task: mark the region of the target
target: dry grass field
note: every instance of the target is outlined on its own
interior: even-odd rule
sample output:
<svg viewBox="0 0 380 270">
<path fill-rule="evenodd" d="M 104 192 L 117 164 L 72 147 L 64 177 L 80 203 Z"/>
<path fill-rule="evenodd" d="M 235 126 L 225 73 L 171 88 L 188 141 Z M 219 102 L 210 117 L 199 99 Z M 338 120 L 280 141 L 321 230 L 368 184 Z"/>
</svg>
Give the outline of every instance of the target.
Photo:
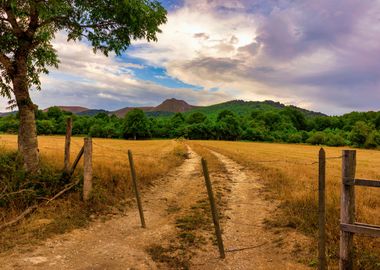
<svg viewBox="0 0 380 270">
<path fill-rule="evenodd" d="M 181 156 L 185 153 L 185 149 L 184 145 L 175 141 L 168 140 L 133 141 L 109 139 L 101 139 L 93 138 L 93 166 L 95 176 L 103 180 L 114 180 L 130 182 L 126 180 L 129 178 L 129 164 L 127 151 L 130 149 L 133 154 L 139 179 L 143 184 L 148 183 L 153 179 L 164 175 L 172 168 L 177 166 L 182 160 Z M 63 162 L 64 144 L 65 140 L 64 136 L 39 136 L 39 148 L 43 162 L 45 162 L 57 168 L 63 168 Z M 0 145 L 6 148 L 17 149 L 17 135 L 8 135 L 2 134 L 0 137 Z M 73 161 L 83 145 L 83 137 L 73 137 L 71 144 L 71 163 Z"/>
<path fill-rule="evenodd" d="M 94 185 L 94 199 L 90 209 L 81 201 L 79 190 L 68 195 L 65 199 L 38 210 L 34 215 L 19 224 L 0 233 L 0 251 L 8 249 L 38 240 L 88 224 L 89 216 L 103 207 L 107 208 L 106 214 L 118 209 L 122 212 L 132 199 L 127 150 L 131 149 L 134 155 L 139 181 L 143 189 L 167 174 L 182 163 L 186 157 L 186 144 L 190 145 L 193 150 L 208 160 L 211 174 L 227 174 L 226 168 L 209 150 L 221 153 L 239 163 L 246 168 L 258 174 L 266 190 L 265 195 L 280 202 L 281 211 L 268 219 L 267 225 L 273 227 L 291 227 L 303 232 L 312 239 L 310 246 L 301 246 L 305 250 L 309 250 L 310 257 L 298 259 L 315 267 L 318 226 L 317 221 L 318 146 L 280 144 L 212 141 L 194 141 L 184 142 L 168 140 L 134 141 L 103 139 L 94 139 L 93 140 Z M 327 218 L 328 252 L 330 268 L 337 268 L 339 241 L 339 209 L 341 174 L 341 157 L 343 148 L 326 147 L 327 163 Z M 373 224 L 380 224 L 380 190 L 373 188 L 357 188 L 357 221 Z M 361 237 L 355 237 L 358 269 L 379 269 L 380 240 Z M 64 136 L 40 136 L 39 145 L 42 160 L 56 168 L 63 168 Z M 380 151 L 357 149 L 357 178 L 380 179 Z M 0 135 L 0 147 L 17 149 L 17 137 L 13 135 Z M 71 161 L 74 159 L 83 144 L 83 137 L 74 137 L 72 141 Z M 76 172 L 81 178 L 81 166 Z M 12 236 L 19 234 L 17 240 Z"/>
<path fill-rule="evenodd" d="M 62 233 L 78 227 L 87 226 L 90 216 L 95 212 L 114 213 L 127 207 L 133 199 L 127 150 L 132 149 L 139 183 L 142 189 L 152 184 L 154 180 L 164 176 L 171 170 L 181 164 L 186 156 L 186 146 L 180 142 L 166 140 L 148 141 L 136 141 L 101 139 L 93 139 L 93 154 L 94 188 L 93 196 L 90 207 L 81 201 L 81 191 L 69 193 L 67 198 L 39 208 L 31 217 L 24 220 L 17 226 L 10 227 L 0 232 L 0 251 L 24 244 L 32 243 L 58 233 Z M 39 146 L 42 163 L 47 164 L 59 171 L 63 166 L 64 136 L 39 136 Z M 1 134 L 0 139 L 0 148 L 13 150 L 17 149 L 17 136 Z M 83 137 L 72 137 L 71 163 L 75 158 L 83 144 Z M 22 210 L 15 207 L 0 215 L 0 222 L 4 222 L 18 216 Z M 82 177 L 82 160 L 76 170 L 76 177 Z M 13 236 L 17 234 L 17 239 Z"/>
<path fill-rule="evenodd" d="M 282 202 L 283 215 L 273 220 L 274 225 L 294 227 L 312 236 L 316 241 L 317 233 L 318 164 L 311 164 L 318 161 L 318 152 L 320 148 L 315 146 L 262 143 L 231 142 L 213 141 L 197 141 L 198 144 L 226 155 L 244 165 L 259 173 L 262 180 L 274 196 Z M 329 242 L 329 253 L 331 266 L 336 265 L 337 261 L 339 238 L 339 211 L 341 175 L 341 158 L 327 160 L 327 226 Z M 357 187 L 356 191 L 357 221 L 373 224 L 380 224 L 380 189 Z M 380 151 L 357 149 L 357 177 L 367 179 L 380 179 Z M 376 258 L 380 253 L 380 241 L 364 237 L 356 237 L 357 252 L 359 257 L 358 266 L 362 269 L 369 269 L 367 263 L 379 266 Z M 327 157 L 341 157 L 343 148 L 325 147 Z"/>
</svg>

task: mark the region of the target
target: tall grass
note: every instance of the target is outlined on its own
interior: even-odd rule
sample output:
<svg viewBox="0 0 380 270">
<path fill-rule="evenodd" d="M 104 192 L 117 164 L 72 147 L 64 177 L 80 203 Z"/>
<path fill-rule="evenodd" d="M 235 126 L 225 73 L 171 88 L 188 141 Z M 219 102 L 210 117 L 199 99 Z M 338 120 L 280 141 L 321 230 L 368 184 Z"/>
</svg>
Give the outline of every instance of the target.
<svg viewBox="0 0 380 270">
<path fill-rule="evenodd" d="M 44 204 L 44 198 L 40 197 L 40 184 L 35 192 L 38 196 L 33 197 L 33 201 L 23 193 L 19 194 L 6 204 L 0 206 L 0 224 L 13 219 L 18 215 L 29 205 L 40 203 L 41 207 L 29 217 L 16 226 L 10 227 L 0 232 L 0 250 L 6 250 L 20 244 L 28 243 L 45 238 L 57 233 L 62 233 L 77 227 L 84 226 L 88 223 L 90 216 L 97 213 L 116 213 L 124 210 L 133 198 L 128 158 L 128 148 L 133 151 L 139 186 L 143 189 L 149 185 L 154 185 L 156 180 L 164 176 L 171 170 L 181 164 L 186 157 L 186 146 L 180 142 L 167 140 L 153 141 L 132 141 L 105 139 L 93 139 L 93 157 L 94 187 L 90 203 L 83 203 L 81 199 L 81 185 L 77 187 L 49 205 Z M 44 185 L 44 196 L 51 197 L 63 188 L 63 183 L 59 186 L 59 176 L 63 166 L 64 136 L 40 136 L 38 140 L 44 174 L 36 180 Z M 0 146 L 8 152 L 15 151 L 17 147 L 17 136 L 11 135 L 0 135 Z M 72 137 L 71 160 L 72 162 L 75 158 L 83 144 L 83 138 Z M 11 167 L 9 178 L 10 185 L 14 182 L 14 174 L 20 174 L 19 169 Z M 76 171 L 75 177 L 82 178 L 82 161 Z M 22 172 L 17 181 L 31 181 L 27 177 L 23 179 Z M 12 153 L 0 153 L 8 155 L 12 158 Z M 58 185 L 51 185 L 54 180 Z M 50 187 L 55 187 L 52 191 Z"/>
<path fill-rule="evenodd" d="M 283 211 L 281 216 L 274 221 L 277 225 L 294 227 L 315 239 L 312 246 L 316 247 L 318 227 L 317 211 L 318 207 L 318 164 L 311 164 L 318 161 L 319 147 L 302 145 L 294 145 L 263 143 L 256 143 L 209 141 L 198 141 L 197 143 L 229 156 L 244 165 L 259 173 L 264 184 L 274 197 L 280 200 Z M 327 161 L 327 224 L 329 264 L 332 269 L 337 268 L 339 249 L 339 212 L 341 177 L 341 159 L 332 159 Z M 380 224 L 380 190 L 373 188 L 366 188 L 356 187 L 356 213 L 357 221 L 373 224 Z M 380 269 L 380 240 L 363 237 L 355 237 L 356 253 L 356 269 Z M 380 151 L 357 149 L 357 178 L 380 179 Z M 340 157 L 344 148 L 337 148 L 325 147 L 327 157 Z M 314 249 L 314 257 L 316 257 L 316 249 Z"/>
</svg>

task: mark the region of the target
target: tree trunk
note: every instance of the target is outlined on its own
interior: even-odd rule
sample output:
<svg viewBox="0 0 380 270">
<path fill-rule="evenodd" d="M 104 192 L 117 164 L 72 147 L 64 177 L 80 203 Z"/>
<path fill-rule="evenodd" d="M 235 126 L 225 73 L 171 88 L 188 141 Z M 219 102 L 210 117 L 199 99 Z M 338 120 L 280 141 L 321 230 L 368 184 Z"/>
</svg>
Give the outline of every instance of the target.
<svg viewBox="0 0 380 270">
<path fill-rule="evenodd" d="M 24 165 L 24 169 L 29 173 L 34 173 L 38 171 L 39 167 L 39 157 L 38 148 L 37 133 L 35 119 L 35 106 L 30 98 L 28 86 L 26 73 L 20 72 L 22 74 L 18 74 L 13 80 L 14 92 L 19 111 L 20 121 L 19 131 L 18 138 L 18 147 L 19 153 L 23 161 Z"/>
</svg>

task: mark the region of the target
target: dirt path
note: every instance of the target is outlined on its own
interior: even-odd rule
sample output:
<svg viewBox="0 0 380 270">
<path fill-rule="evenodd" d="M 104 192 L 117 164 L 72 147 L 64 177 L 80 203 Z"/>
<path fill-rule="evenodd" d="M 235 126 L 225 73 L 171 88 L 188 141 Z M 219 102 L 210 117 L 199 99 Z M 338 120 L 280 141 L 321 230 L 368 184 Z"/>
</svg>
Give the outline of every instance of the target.
<svg viewBox="0 0 380 270">
<path fill-rule="evenodd" d="M 11 253 L 0 255 L 0 261 L 1 269 L 134 269 L 155 269 L 159 268 L 152 260 L 145 249 L 151 245 L 163 243 L 176 236 L 175 219 L 176 213 L 190 205 L 199 192 L 196 188 L 190 190 L 188 186 L 193 186 L 192 181 L 196 181 L 200 176 L 197 166 L 199 166 L 199 156 L 189 148 L 189 158 L 185 160 L 183 164 L 163 179 L 157 182 L 158 184 L 150 189 L 144 191 L 143 206 L 147 225 L 147 229 L 141 229 L 137 210 L 133 208 L 127 211 L 124 215 L 105 222 L 96 221 L 88 228 L 75 230 L 69 233 L 51 238 L 39 247 L 32 247 L 30 252 L 22 254 L 16 250 Z"/>
<path fill-rule="evenodd" d="M 180 167 L 174 170 L 163 179 L 156 181 L 156 185 L 144 191 L 143 202 L 145 216 L 147 224 L 147 229 L 141 229 L 137 209 L 134 207 L 126 211 L 124 215 L 105 222 L 98 220 L 92 223 L 89 228 L 75 230 L 69 233 L 51 238 L 38 247 L 31 247 L 30 252 L 22 253 L 16 250 L 0 255 L 0 261 L 1 269 L 106 269 L 168 269 L 165 265 L 154 262 L 146 250 L 152 245 L 169 246 L 177 236 L 176 219 L 185 215 L 191 210 L 197 200 L 205 196 L 205 190 L 199 165 L 200 157 L 189 147 L 189 156 Z M 224 195 L 227 199 L 227 206 L 222 223 L 227 259 L 219 260 L 216 247 L 209 244 L 197 250 L 191 261 L 191 269 L 308 269 L 304 266 L 292 262 L 291 253 L 297 251 L 298 242 L 303 239 L 297 235 L 284 231 L 267 228 L 264 224 L 266 219 L 272 216 L 272 212 L 276 210 L 276 205 L 264 199 L 258 177 L 232 160 L 216 152 L 212 152 L 227 169 L 228 175 L 220 173 L 212 175 L 212 179 L 225 189 Z M 232 250 L 243 249 L 239 251 Z"/>
<path fill-rule="evenodd" d="M 300 243 L 308 240 L 303 237 L 287 230 L 281 230 L 271 229 L 264 225 L 266 220 L 271 217 L 276 208 L 276 204 L 264 199 L 259 177 L 222 154 L 211 151 L 224 165 L 228 172 L 227 176 L 215 175 L 218 181 L 230 182 L 231 187 L 230 195 L 228 199 L 228 207 L 224 214 L 227 220 L 222 223 L 224 244 L 227 251 L 225 260 L 219 260 L 216 246 L 210 247 L 204 252 L 199 254 L 192 262 L 193 264 L 192 269 L 300 269 L 310 269 L 301 264 L 294 263 L 294 255 L 292 259 L 291 253 L 300 252 Z M 226 179 L 218 179 L 222 177 Z"/>
</svg>

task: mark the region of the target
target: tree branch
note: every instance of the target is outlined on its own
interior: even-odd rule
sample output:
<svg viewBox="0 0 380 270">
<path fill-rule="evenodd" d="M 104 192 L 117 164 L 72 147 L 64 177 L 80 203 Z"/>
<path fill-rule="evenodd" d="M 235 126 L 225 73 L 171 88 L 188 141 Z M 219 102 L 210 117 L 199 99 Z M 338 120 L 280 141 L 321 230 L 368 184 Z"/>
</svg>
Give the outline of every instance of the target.
<svg viewBox="0 0 380 270">
<path fill-rule="evenodd" d="M 18 24 L 15 15 L 12 10 L 9 4 L 7 6 L 6 4 L 4 11 L 6 12 L 7 16 L 7 20 L 11 25 L 16 36 L 21 37 L 23 33 L 23 31 L 19 25 Z"/>
<path fill-rule="evenodd" d="M 0 226 L 0 230 L 1 230 L 18 222 L 26 216 L 32 212 L 39 207 L 36 205 L 35 205 L 28 208 L 17 217 L 14 219 L 8 222 L 1 225 Z"/>
<path fill-rule="evenodd" d="M 28 28 L 26 32 L 28 37 L 31 39 L 32 39 L 36 31 L 39 27 L 38 20 L 39 15 L 37 9 L 35 5 L 31 4 L 30 7 L 30 20 Z"/>
<path fill-rule="evenodd" d="M 12 72 L 10 72 L 12 68 L 12 63 L 9 57 L 7 57 L 4 53 L 0 52 L 0 62 L 4 67 L 9 75 Z"/>
</svg>

